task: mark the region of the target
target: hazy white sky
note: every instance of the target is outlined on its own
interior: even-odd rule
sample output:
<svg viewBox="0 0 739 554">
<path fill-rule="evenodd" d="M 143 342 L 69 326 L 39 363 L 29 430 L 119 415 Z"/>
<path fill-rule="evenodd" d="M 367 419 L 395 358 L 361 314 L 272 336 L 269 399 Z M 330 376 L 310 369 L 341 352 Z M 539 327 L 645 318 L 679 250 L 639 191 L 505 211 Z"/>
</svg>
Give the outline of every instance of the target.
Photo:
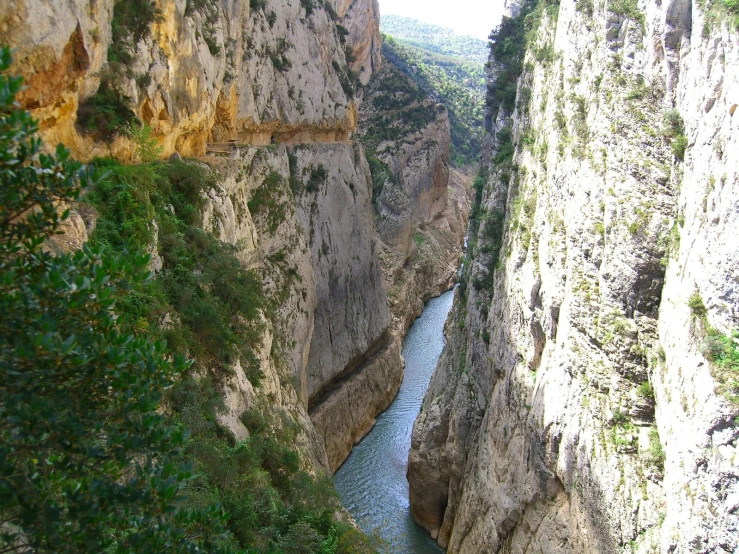
<svg viewBox="0 0 739 554">
<path fill-rule="evenodd" d="M 453 29 L 458 34 L 473 36 L 482 39 L 486 39 L 490 31 L 499 24 L 504 0 L 379 0 L 381 14 L 392 14 L 415 18 L 421 21 L 434 24 Z"/>
</svg>

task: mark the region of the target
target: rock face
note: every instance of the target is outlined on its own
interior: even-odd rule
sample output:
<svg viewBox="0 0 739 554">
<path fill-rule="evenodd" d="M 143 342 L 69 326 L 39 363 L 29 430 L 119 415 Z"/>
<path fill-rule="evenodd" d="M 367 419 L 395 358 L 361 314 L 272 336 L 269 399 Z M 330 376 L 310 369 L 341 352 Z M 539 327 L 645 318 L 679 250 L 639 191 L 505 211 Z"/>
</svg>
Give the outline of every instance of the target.
<svg viewBox="0 0 739 554">
<path fill-rule="evenodd" d="M 258 145 L 268 145 L 273 138 L 281 142 L 323 142 L 346 141 L 356 126 L 358 96 L 350 67 L 366 82 L 380 62 L 379 14 L 375 0 L 336 1 L 336 12 L 322 2 L 302 2 L 298 0 L 271 0 L 267 6 L 251 11 L 249 2 L 239 0 L 188 2 L 180 0 L 162 0 L 156 3 L 163 17 L 151 26 L 151 35 L 134 45 L 130 63 L 108 62 L 115 11 L 113 0 L 54 2 L 16 0 L 0 5 L 0 35 L 16 48 L 14 72 L 23 76 L 28 86 L 19 99 L 40 122 L 41 134 L 48 144 L 65 143 L 79 159 L 111 154 L 125 161 L 131 159 L 135 151 L 124 135 L 104 142 L 84 133 L 76 126 L 78 107 L 98 90 L 102 78 L 127 98 L 136 116 L 151 127 L 166 156 L 176 151 L 183 155 L 204 155 L 207 144 L 231 140 Z M 339 34 L 339 25 L 349 33 Z"/>
<path fill-rule="evenodd" d="M 739 327 L 737 273 L 739 254 L 732 231 L 739 222 L 739 120 L 734 112 L 739 92 L 737 35 L 724 24 L 711 25 L 700 5 L 680 0 L 672 2 L 640 2 L 628 11 L 609 3 L 540 4 L 529 18 L 530 36 L 514 111 L 491 112 L 484 178 L 470 235 L 471 250 L 447 329 L 449 339 L 414 427 L 408 471 L 413 515 L 450 553 L 735 552 L 739 546 L 739 469 L 736 389 L 714 353 L 720 336 L 737 352 L 730 335 Z M 491 60 L 491 80 L 504 72 L 503 60 Z M 531 13 L 531 5 L 509 6 L 511 15 Z"/>
<path fill-rule="evenodd" d="M 218 174 L 218 185 L 208 192 L 202 217 L 206 230 L 236 247 L 239 261 L 260 273 L 276 314 L 265 315 L 259 357 L 264 378 L 259 388 L 252 387 L 239 363 L 223 385 L 227 411 L 219 417 L 239 440 L 249 436 L 239 417 L 255 405 L 284 411 L 300 424 L 303 449 L 315 465 L 335 470 L 395 396 L 402 380 L 401 337 L 428 298 L 453 284 L 469 207 L 469 177 L 449 171 L 449 122 L 445 109 L 415 94 L 407 107 L 380 115 L 375 105 L 386 93 L 370 86 L 371 106 L 365 117 L 394 117 L 394 136 L 380 144 L 370 142 L 392 177 L 376 186 L 363 147 L 350 141 L 357 126 L 362 87 L 380 68 L 379 8 L 376 0 L 271 0 L 262 3 L 239 0 L 133 0 L 131 4 L 111 0 L 56 2 L 17 0 L 0 5 L 0 33 L 15 48 L 13 73 L 22 75 L 28 85 L 19 100 L 39 120 L 42 137 L 47 144 L 65 143 L 80 160 L 111 155 L 122 161 L 140 161 L 135 142 L 124 129 L 115 128 L 116 135 L 80 126 L 79 115 L 89 108 L 97 115 L 102 92 L 116 94 L 141 122 L 150 126 L 163 155 L 197 156 Z M 86 218 L 74 216 L 65 235 L 49 247 L 64 251 L 80 247 L 87 238 Z M 135 34 L 125 21 L 125 5 L 138 9 L 155 6 L 160 16 Z M 157 245 L 151 246 L 153 272 L 162 268 Z M 121 36 L 137 37 L 121 50 Z M 387 88 L 396 74 L 379 80 Z"/>
<path fill-rule="evenodd" d="M 358 74 L 362 83 L 366 85 L 374 72 L 379 69 L 381 61 L 381 44 L 379 28 L 380 24 L 380 13 L 378 0 L 329 0 L 341 21 L 341 25 L 348 31 L 347 44 L 351 48 L 354 61 L 350 62 L 350 68 Z"/>
<path fill-rule="evenodd" d="M 450 130 L 448 115 L 444 107 L 425 98 L 414 83 L 388 61 L 384 60 L 381 69 L 374 74 L 366 89 L 360 115 L 359 140 L 367 145 L 373 171 L 375 209 L 377 216 L 375 222 L 380 241 L 380 257 L 393 315 L 395 334 L 402 338 L 414 319 L 420 315 L 425 301 L 451 287 L 456 280 L 470 206 L 470 179 L 468 175 L 449 166 Z"/>
</svg>

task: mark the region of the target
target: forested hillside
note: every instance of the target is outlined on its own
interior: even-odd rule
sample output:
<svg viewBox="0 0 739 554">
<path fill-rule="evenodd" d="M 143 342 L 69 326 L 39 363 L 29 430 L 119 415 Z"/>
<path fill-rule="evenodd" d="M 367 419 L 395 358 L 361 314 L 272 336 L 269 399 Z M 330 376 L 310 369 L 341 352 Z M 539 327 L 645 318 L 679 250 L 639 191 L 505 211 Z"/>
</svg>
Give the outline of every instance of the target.
<svg viewBox="0 0 739 554">
<path fill-rule="evenodd" d="M 487 61 L 488 53 L 486 41 L 467 36 L 456 35 L 453 30 L 429 24 L 410 18 L 394 15 L 382 15 L 381 20 L 381 32 L 404 42 L 438 54 L 458 57 L 482 65 Z"/>
<path fill-rule="evenodd" d="M 484 69 L 483 64 L 458 57 L 440 54 L 420 48 L 391 36 L 384 35 L 383 46 L 383 56 L 407 76 L 411 78 L 425 93 L 448 108 L 452 137 L 451 158 L 453 163 L 458 166 L 475 163 L 479 154 L 483 127 L 483 111 L 485 90 Z M 458 40 L 466 37 L 453 37 Z"/>
</svg>

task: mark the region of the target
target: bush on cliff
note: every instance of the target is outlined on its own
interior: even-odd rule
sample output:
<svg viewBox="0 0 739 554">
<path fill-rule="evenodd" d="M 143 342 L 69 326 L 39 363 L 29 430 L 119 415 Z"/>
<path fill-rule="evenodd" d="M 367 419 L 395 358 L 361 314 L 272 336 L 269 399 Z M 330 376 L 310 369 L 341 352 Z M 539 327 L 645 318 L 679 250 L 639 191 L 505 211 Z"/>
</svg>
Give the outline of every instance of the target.
<svg viewBox="0 0 739 554">
<path fill-rule="evenodd" d="M 195 552 L 199 547 L 219 551 L 210 541 L 194 541 L 192 537 L 217 537 L 226 514 L 215 504 L 194 511 L 180 508 L 178 494 L 192 475 L 188 465 L 176 463 L 169 457 L 184 443 L 187 434 L 180 428 L 169 425 L 159 411 L 161 396 L 187 366 L 180 356 L 171 361 L 164 344 L 121 332 L 116 321 L 116 303 L 147 280 L 146 256 L 117 256 L 89 246 L 73 254 L 53 256 L 44 249 L 44 240 L 56 233 L 69 212 L 60 213 L 91 181 L 91 174 L 60 145 L 54 155 L 42 154 L 42 143 L 34 136 L 38 128 L 28 114 L 15 108 L 14 98 L 21 88 L 21 80 L 0 73 L 0 521 L 0 552 L 161 552 Z M 9 48 L 0 50 L 0 72 L 10 66 Z"/>
</svg>

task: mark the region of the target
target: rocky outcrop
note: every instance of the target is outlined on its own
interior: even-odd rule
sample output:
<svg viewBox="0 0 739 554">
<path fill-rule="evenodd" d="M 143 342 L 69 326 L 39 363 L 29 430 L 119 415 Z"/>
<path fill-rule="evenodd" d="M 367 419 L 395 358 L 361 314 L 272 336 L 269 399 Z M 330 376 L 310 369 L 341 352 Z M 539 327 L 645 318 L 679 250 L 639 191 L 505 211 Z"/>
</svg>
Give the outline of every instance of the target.
<svg viewBox="0 0 739 554">
<path fill-rule="evenodd" d="M 327 0 L 331 3 L 341 22 L 341 26 L 347 31 L 347 44 L 350 49 L 353 60 L 349 64 L 350 69 L 358 74 L 362 84 L 366 85 L 373 73 L 380 68 L 382 46 L 380 36 L 380 13 L 378 0 Z"/>
<path fill-rule="evenodd" d="M 471 230 L 471 254 L 447 329 L 449 339 L 413 430 L 409 469 L 412 514 L 451 553 L 492 552 L 733 552 L 737 549 L 739 473 L 736 391 L 715 353 L 717 339 L 736 351 L 730 335 L 737 327 L 736 244 L 728 229 L 737 226 L 739 182 L 736 105 L 739 60 L 736 33 L 724 24 L 710 24 L 702 7 L 682 0 L 670 3 L 642 2 L 627 9 L 615 4 L 522 5 L 530 34 L 514 112 L 491 113 L 485 183 Z M 502 60 L 491 60 L 492 79 L 504 71 Z"/>
<path fill-rule="evenodd" d="M 427 99 L 414 83 L 386 60 L 366 88 L 360 116 L 359 139 L 367 145 L 373 171 L 376 218 L 375 222 L 380 242 L 380 258 L 386 283 L 397 336 L 402 337 L 413 321 L 421 312 L 425 301 L 450 288 L 456 280 L 470 205 L 469 195 L 471 179 L 465 172 L 449 166 L 450 130 L 448 115 L 444 107 Z"/>
<path fill-rule="evenodd" d="M 323 142 L 346 141 L 356 126 L 358 93 L 349 67 L 356 68 L 365 83 L 379 63 L 379 16 L 375 0 L 336 2 L 337 14 L 322 2 L 303 2 L 299 0 L 273 0 L 252 10 L 249 3 L 238 0 L 187 2 L 179 0 L 161 0 L 155 3 L 161 14 L 130 52 L 130 60 L 120 61 L 108 54 L 113 40 L 112 23 L 117 16 L 114 1 L 48 3 L 31 0 L 5 2 L 0 8 L 0 31 L 4 41 L 16 47 L 14 72 L 23 76 L 28 86 L 18 99 L 40 122 L 41 133 L 48 145 L 63 141 L 79 159 L 111 154 L 123 160 L 133 159 L 135 149 L 120 128 L 116 139 L 99 140 L 98 134 L 84 131 L 77 124 L 78 109 L 98 91 L 102 80 L 126 98 L 138 119 L 151 127 L 165 157 L 175 151 L 183 155 L 204 155 L 208 143 L 230 140 L 257 145 L 268 145 L 272 139 L 282 142 Z M 339 33 L 339 26 L 349 34 Z"/>
</svg>

